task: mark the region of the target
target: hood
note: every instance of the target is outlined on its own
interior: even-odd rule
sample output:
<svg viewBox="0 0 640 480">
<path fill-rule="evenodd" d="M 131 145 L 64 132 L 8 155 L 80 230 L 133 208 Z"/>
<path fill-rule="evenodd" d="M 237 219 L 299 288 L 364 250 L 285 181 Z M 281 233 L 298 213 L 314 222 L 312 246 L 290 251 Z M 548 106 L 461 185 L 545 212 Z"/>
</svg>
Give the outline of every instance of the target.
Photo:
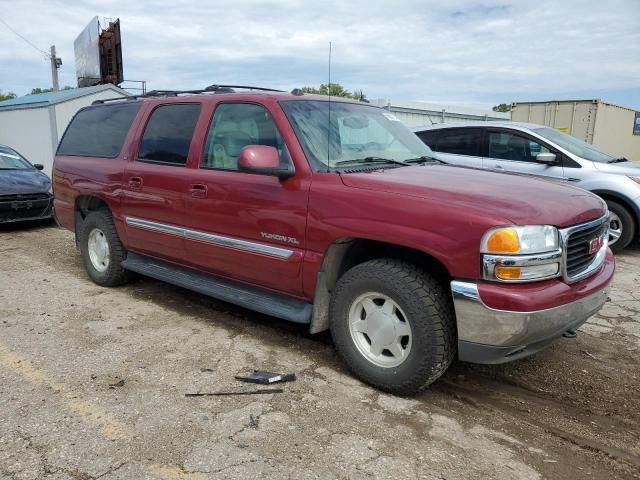
<svg viewBox="0 0 640 480">
<path fill-rule="evenodd" d="M 447 165 L 425 165 L 378 170 L 369 172 L 346 173 L 341 175 L 342 181 L 346 186 L 383 192 L 421 199 L 426 199 L 446 209 L 448 204 L 464 208 L 475 213 L 479 212 L 495 218 L 500 217 L 515 225 L 538 224 L 546 224 L 563 227 L 585 222 L 602 216 L 606 210 L 606 206 L 600 198 L 590 192 L 556 181 L 539 179 L 517 174 L 491 172 L 483 170 Z"/>
<path fill-rule="evenodd" d="M 51 182 L 47 175 L 35 169 L 28 169 L 26 170 L 0 170 L 0 195 L 37 193 L 48 192 L 51 186 Z"/>
<path fill-rule="evenodd" d="M 593 162 L 594 167 L 599 171 L 609 173 L 640 177 L 640 163 L 629 161 L 626 162 L 612 163 L 607 163 Z"/>
</svg>

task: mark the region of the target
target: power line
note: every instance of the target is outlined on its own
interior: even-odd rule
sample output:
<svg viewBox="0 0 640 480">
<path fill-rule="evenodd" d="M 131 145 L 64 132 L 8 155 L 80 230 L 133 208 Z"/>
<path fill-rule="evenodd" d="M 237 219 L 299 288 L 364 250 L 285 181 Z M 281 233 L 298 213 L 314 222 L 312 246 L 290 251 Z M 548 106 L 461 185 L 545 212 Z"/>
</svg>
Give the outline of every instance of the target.
<svg viewBox="0 0 640 480">
<path fill-rule="evenodd" d="M 9 30 L 39 52 L 43 54 L 46 58 L 50 58 L 51 56 L 49 53 L 41 49 L 35 45 L 22 35 L 11 27 L 8 23 L 1 18 L 0 17 L 0 22 L 4 24 Z"/>
</svg>

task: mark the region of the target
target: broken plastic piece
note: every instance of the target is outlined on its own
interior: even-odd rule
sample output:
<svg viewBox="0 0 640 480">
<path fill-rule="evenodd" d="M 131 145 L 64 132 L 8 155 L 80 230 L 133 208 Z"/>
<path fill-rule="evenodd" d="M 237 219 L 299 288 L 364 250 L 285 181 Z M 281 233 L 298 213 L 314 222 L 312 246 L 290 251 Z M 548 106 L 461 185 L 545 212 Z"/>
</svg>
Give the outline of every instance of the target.
<svg viewBox="0 0 640 480">
<path fill-rule="evenodd" d="M 246 376 L 235 376 L 236 379 L 245 382 L 249 383 L 264 384 L 270 384 L 274 383 L 295 381 L 296 377 L 295 373 L 280 374 L 271 372 L 261 371 L 255 370 L 254 374 Z"/>
<path fill-rule="evenodd" d="M 251 390 L 231 392 L 222 392 L 200 393 L 188 393 L 184 395 L 187 397 L 215 396 L 224 396 L 243 395 L 264 394 L 268 394 L 283 393 L 283 389 L 260 389 L 258 390 Z"/>
</svg>

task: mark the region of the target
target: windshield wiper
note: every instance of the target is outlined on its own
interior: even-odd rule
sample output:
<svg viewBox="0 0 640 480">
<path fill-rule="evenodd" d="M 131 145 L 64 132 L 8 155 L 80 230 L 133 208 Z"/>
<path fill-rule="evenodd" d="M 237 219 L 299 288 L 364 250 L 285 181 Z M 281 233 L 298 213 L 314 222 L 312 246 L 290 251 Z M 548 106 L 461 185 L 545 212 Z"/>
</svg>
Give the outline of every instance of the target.
<svg viewBox="0 0 640 480">
<path fill-rule="evenodd" d="M 334 163 L 335 166 L 342 166 L 350 164 L 354 164 L 379 163 L 392 164 L 407 165 L 407 163 L 397 160 L 384 158 L 381 157 L 369 156 L 368 157 L 346 160 L 339 161 Z"/>
<path fill-rule="evenodd" d="M 424 156 L 419 156 L 421 157 L 417 157 L 405 160 L 404 162 L 408 164 L 417 163 L 439 163 L 443 164 L 447 163 L 443 161 L 434 157 Z"/>
<path fill-rule="evenodd" d="M 608 161 L 607 163 L 620 163 L 629 161 L 626 158 L 622 157 L 618 158 L 616 158 Z"/>
</svg>

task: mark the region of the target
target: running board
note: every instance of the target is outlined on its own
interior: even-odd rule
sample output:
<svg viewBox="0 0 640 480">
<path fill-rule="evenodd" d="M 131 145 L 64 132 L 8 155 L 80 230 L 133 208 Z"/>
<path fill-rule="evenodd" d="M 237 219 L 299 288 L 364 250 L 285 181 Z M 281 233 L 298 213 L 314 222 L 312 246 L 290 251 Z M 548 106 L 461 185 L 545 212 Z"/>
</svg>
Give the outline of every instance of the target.
<svg viewBox="0 0 640 480">
<path fill-rule="evenodd" d="M 178 266 L 156 259 L 128 252 L 127 258 L 122 262 L 122 268 L 150 277 L 224 301 L 265 314 L 293 322 L 307 324 L 311 323 L 312 304 L 300 300 L 228 280 L 204 273 Z"/>
</svg>

